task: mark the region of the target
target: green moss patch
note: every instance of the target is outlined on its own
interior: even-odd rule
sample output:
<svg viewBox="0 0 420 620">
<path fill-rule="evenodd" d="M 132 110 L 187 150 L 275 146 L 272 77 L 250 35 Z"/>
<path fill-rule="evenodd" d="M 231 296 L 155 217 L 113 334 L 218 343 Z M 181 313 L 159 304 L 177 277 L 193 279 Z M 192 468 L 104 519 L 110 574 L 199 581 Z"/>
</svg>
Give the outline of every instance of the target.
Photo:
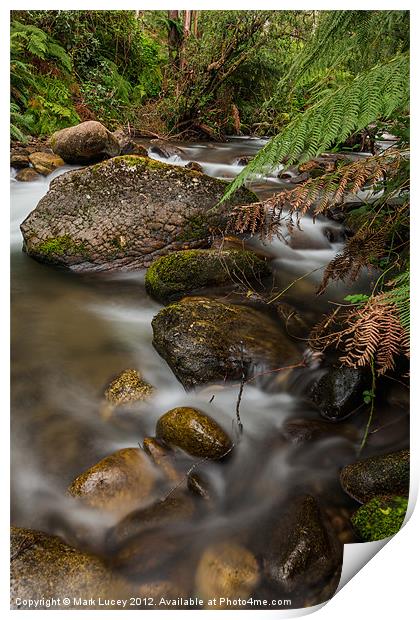
<svg viewBox="0 0 420 620">
<path fill-rule="evenodd" d="M 407 509 L 408 499 L 400 496 L 379 496 L 372 499 L 356 511 L 351 520 L 353 527 L 360 538 L 364 541 L 368 541 L 381 540 L 393 535 L 399 531 L 403 523 Z"/>
<path fill-rule="evenodd" d="M 165 302 L 178 299 L 188 293 L 207 286 L 215 286 L 238 282 L 246 283 L 268 275 L 269 271 L 267 264 L 251 252 L 240 250 L 200 250 L 194 249 L 174 252 L 155 261 L 147 270 L 145 282 L 147 292 L 158 301 Z"/>
<path fill-rule="evenodd" d="M 74 242 L 68 234 L 63 236 L 53 237 L 39 244 L 36 249 L 37 254 L 47 260 L 53 260 L 67 254 L 83 254 L 87 251 L 84 242 Z"/>
</svg>

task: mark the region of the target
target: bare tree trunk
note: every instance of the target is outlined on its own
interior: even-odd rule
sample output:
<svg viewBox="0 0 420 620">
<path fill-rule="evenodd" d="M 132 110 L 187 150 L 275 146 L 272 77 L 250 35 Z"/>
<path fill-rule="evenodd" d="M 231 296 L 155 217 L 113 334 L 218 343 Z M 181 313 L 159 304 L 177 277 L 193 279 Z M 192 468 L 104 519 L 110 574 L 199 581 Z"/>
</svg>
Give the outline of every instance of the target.
<svg viewBox="0 0 420 620">
<path fill-rule="evenodd" d="M 198 35 L 198 10 L 194 10 L 196 11 L 192 11 L 193 17 L 193 33 L 196 38 Z"/>
</svg>

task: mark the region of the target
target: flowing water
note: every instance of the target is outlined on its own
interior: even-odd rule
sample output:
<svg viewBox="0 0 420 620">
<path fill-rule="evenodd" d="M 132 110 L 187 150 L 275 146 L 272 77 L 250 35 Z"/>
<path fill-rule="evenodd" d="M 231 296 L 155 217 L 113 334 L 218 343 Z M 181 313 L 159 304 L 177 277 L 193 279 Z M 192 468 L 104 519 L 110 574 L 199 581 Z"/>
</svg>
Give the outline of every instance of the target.
<svg viewBox="0 0 420 620">
<path fill-rule="evenodd" d="M 102 513 L 85 510 L 64 494 L 68 485 L 82 471 L 119 448 L 139 445 L 146 436 L 153 436 L 157 418 L 171 408 L 184 405 L 197 406 L 233 432 L 238 385 L 210 386 L 187 394 L 152 345 L 151 320 L 161 307 L 144 292 L 144 272 L 82 275 L 38 263 L 23 253 L 19 225 L 48 189 L 50 179 L 72 168 L 67 166 L 36 182 L 20 183 L 11 177 L 12 329 L 12 524 L 62 535 L 69 541 L 79 540 L 82 546 L 100 550 L 102 536 L 114 519 Z M 366 411 L 354 416 L 352 423 L 357 432 L 349 438 L 332 431 L 331 436 L 303 448 L 285 444 L 279 433 L 287 418 L 315 418 L 319 416 L 307 398 L 305 389 L 324 371 L 316 366 L 277 376 L 269 390 L 263 391 L 251 383 L 246 385 L 239 409 L 245 433 L 227 463 L 206 463 L 205 468 L 217 498 L 212 512 L 183 525 L 191 550 L 205 540 L 225 539 L 258 529 L 261 518 L 290 493 L 310 492 L 318 497 L 325 507 L 333 511 L 347 510 L 354 505 L 338 487 L 338 470 L 356 458 L 357 448 L 367 417 Z M 304 218 L 301 233 L 265 245 L 254 239 L 248 243 L 270 257 L 280 290 L 303 275 L 286 293 L 283 300 L 296 307 L 310 326 L 349 292 L 368 290 L 371 277 L 365 274 L 354 285 L 330 285 L 324 297 L 314 297 L 325 266 L 343 246 L 343 231 L 337 222 Z M 225 144 L 180 144 L 185 154 L 164 160 L 181 166 L 192 160 L 201 163 L 206 174 L 230 180 L 243 168 L 237 163 L 240 157 L 255 154 L 265 142 L 260 139 L 234 139 Z M 110 379 L 125 368 L 138 368 L 146 380 L 157 388 L 154 399 L 131 414 L 105 419 L 101 412 L 103 389 Z M 381 404 L 381 418 L 373 424 L 378 430 L 366 454 L 401 448 L 408 442 L 405 408 L 394 408 L 405 397 L 390 383 L 387 397 Z M 286 185 L 275 175 L 257 180 L 252 189 L 263 198 Z M 164 495 L 168 489 L 157 489 L 156 497 Z"/>
</svg>

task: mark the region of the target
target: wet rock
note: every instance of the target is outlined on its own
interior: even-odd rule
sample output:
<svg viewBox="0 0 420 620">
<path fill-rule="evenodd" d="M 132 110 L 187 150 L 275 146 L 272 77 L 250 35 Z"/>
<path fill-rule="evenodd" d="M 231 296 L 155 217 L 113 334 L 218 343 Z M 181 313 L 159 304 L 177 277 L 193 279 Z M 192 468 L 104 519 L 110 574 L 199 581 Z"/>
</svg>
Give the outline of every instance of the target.
<svg viewBox="0 0 420 620">
<path fill-rule="evenodd" d="M 62 158 L 52 153 L 40 152 L 34 152 L 29 155 L 29 159 L 34 169 L 42 175 L 47 176 L 56 169 L 64 165 L 65 163 Z"/>
<path fill-rule="evenodd" d="M 79 498 L 86 504 L 92 508 L 101 509 L 123 514 L 127 514 L 142 502 L 149 498 L 154 486 L 157 477 L 157 473 L 147 456 L 142 450 L 135 448 L 124 448 L 103 459 L 76 478 L 70 486 L 68 492 L 71 496 Z"/>
<path fill-rule="evenodd" d="M 266 579 L 288 592 L 298 593 L 315 586 L 323 587 L 328 579 L 332 577 L 341 564 L 342 558 L 342 549 L 331 528 L 326 524 L 316 501 L 313 497 L 308 495 L 294 500 L 285 513 L 278 517 L 276 526 L 267 547 L 267 551 L 263 555 L 263 568 Z"/>
<path fill-rule="evenodd" d="M 289 234 L 289 237 L 287 238 L 287 242 L 290 247 L 294 249 L 310 249 L 317 250 L 328 249 L 331 247 L 329 242 L 327 238 L 323 237 L 316 237 L 312 236 L 308 233 L 295 227 Z"/>
<path fill-rule="evenodd" d="M 340 480 L 343 490 L 353 498 L 361 503 L 367 502 L 374 497 L 380 495 L 408 495 L 409 490 L 410 456 L 409 450 L 401 450 L 401 451 L 379 456 L 370 457 L 348 465 L 341 470 L 340 476 Z"/>
<path fill-rule="evenodd" d="M 330 422 L 301 418 L 287 420 L 282 427 L 282 434 L 288 441 L 294 444 L 298 444 L 315 441 L 325 438 L 332 437 L 341 436 L 351 441 L 356 441 L 359 437 L 359 433 L 357 429 L 349 425 L 332 425 Z"/>
<path fill-rule="evenodd" d="M 29 168 L 23 168 L 18 171 L 15 177 L 16 181 L 27 182 L 32 182 L 37 180 L 41 178 L 41 175 L 37 172 L 31 167 L 27 167 Z"/>
<path fill-rule="evenodd" d="M 18 528 L 12 528 L 11 533 L 11 609 L 19 609 L 18 599 L 30 599 L 40 601 L 39 608 L 46 609 L 41 600 L 70 598 L 71 602 L 70 606 L 58 605 L 58 609 L 68 609 L 77 608 L 73 603 L 73 598 L 112 598 L 112 596 L 129 596 L 125 586 L 103 563 L 99 558 L 82 552 L 64 543 L 60 538 L 33 530 Z"/>
<path fill-rule="evenodd" d="M 151 142 L 150 152 L 158 155 L 164 158 L 169 158 L 176 155 L 181 157 L 185 152 L 180 148 L 171 143 L 164 140 L 158 139 L 153 139 Z"/>
<path fill-rule="evenodd" d="M 163 473 L 168 480 L 177 484 L 178 484 L 183 480 L 184 475 L 176 469 L 174 462 L 174 452 L 166 446 L 163 446 L 156 438 L 150 437 L 146 437 L 143 442 L 143 448 L 145 451 L 151 458 L 155 464 Z"/>
<path fill-rule="evenodd" d="M 407 498 L 396 496 L 379 496 L 373 498 L 357 510 L 352 517 L 351 521 L 356 533 L 362 541 L 367 541 L 381 540 L 397 533 L 401 528 L 406 514 L 408 501 Z"/>
<path fill-rule="evenodd" d="M 258 584 L 260 576 L 257 562 L 253 554 L 243 546 L 228 542 L 220 542 L 207 547 L 201 557 L 196 571 L 196 590 L 199 596 L 205 600 L 216 598 L 216 604 L 219 598 L 247 598 Z M 224 608 L 223 604 L 211 605 L 210 609 Z"/>
<path fill-rule="evenodd" d="M 21 153 L 11 153 L 10 162 L 10 166 L 16 169 L 20 169 L 24 168 L 29 167 L 29 158 L 27 154 Z"/>
<path fill-rule="evenodd" d="M 67 172 L 52 181 L 48 192 L 21 225 L 25 251 L 37 260 L 68 267 L 80 271 L 101 271 L 109 269 L 135 269 L 147 266 L 158 257 L 176 250 L 207 246 L 209 242 L 210 229 L 217 226 L 223 227 L 233 206 L 255 200 L 255 195 L 245 189 L 238 190 L 233 199 L 216 207 L 226 188 L 225 182 L 176 166 L 172 166 L 146 158 L 133 155 L 118 157 L 81 169 Z"/>
<path fill-rule="evenodd" d="M 195 506 L 193 498 L 189 495 L 183 492 L 175 491 L 162 500 L 143 509 L 137 510 L 129 514 L 114 527 L 109 533 L 107 539 L 108 546 L 112 549 L 119 548 L 129 540 L 140 534 L 148 528 L 190 519 L 193 515 L 195 510 Z"/>
<path fill-rule="evenodd" d="M 203 173 L 203 168 L 199 163 L 192 161 L 185 166 L 186 170 L 187 169 L 193 170 L 197 172 Z"/>
<path fill-rule="evenodd" d="M 249 164 L 254 158 L 254 156 L 252 155 L 243 155 L 245 156 L 241 156 L 235 160 L 235 164 L 239 166 L 245 166 Z"/>
<path fill-rule="evenodd" d="M 229 437 L 216 421 L 209 416 L 197 409 L 189 407 L 178 407 L 169 411 L 159 418 L 156 427 L 156 435 L 170 445 L 174 445 L 182 449 L 190 455 L 200 457 L 211 459 L 218 459 L 224 456 L 232 447 L 232 443 Z"/>
<path fill-rule="evenodd" d="M 269 317 L 253 308 L 224 303 L 206 298 L 192 297 L 170 305 L 160 311 L 152 320 L 153 336 L 153 343 L 156 349 L 167 362 L 177 377 L 186 388 L 215 381 L 240 380 L 243 374 L 249 377 L 253 375 L 257 366 L 264 369 L 273 369 L 297 362 L 301 357 L 294 343 L 290 342 L 280 326 Z"/>
<path fill-rule="evenodd" d="M 298 169 L 300 173 L 307 173 L 313 178 L 329 172 L 336 170 L 339 166 L 350 162 L 351 160 L 343 154 L 325 153 L 320 156 L 299 165 Z"/>
<path fill-rule="evenodd" d="M 119 143 L 112 133 L 107 130 L 105 126 L 96 121 L 85 121 L 75 126 L 63 129 L 53 134 L 50 140 L 50 144 L 53 152 L 61 157 L 66 163 L 73 164 L 88 164 L 97 162 L 107 157 L 113 157 L 119 155 L 120 151 Z"/>
<path fill-rule="evenodd" d="M 267 264 L 250 252 L 242 250 L 196 250 L 174 252 L 158 259 L 148 268 L 145 279 L 146 290 L 152 297 L 161 302 L 165 303 L 179 299 L 187 293 L 209 286 L 219 286 L 237 282 L 245 282 L 254 281 L 269 274 Z"/>
<path fill-rule="evenodd" d="M 119 154 L 124 155 L 138 155 L 144 157 L 148 157 L 148 152 L 146 148 L 132 140 L 130 136 L 123 130 L 120 129 L 113 132 L 113 136 L 115 137 L 118 142 L 120 150 Z"/>
<path fill-rule="evenodd" d="M 109 385 L 105 391 L 105 397 L 108 402 L 113 405 L 119 405 L 147 400 L 154 394 L 154 387 L 142 379 L 138 371 L 134 369 L 127 369 L 120 373 Z"/>
<path fill-rule="evenodd" d="M 348 417 L 357 410 L 364 404 L 363 397 L 363 390 L 367 387 L 366 374 L 363 369 L 356 369 L 344 367 L 330 369 L 312 388 L 311 393 L 311 397 L 313 401 L 317 406 L 322 416 L 332 421 L 339 421 Z"/>
</svg>

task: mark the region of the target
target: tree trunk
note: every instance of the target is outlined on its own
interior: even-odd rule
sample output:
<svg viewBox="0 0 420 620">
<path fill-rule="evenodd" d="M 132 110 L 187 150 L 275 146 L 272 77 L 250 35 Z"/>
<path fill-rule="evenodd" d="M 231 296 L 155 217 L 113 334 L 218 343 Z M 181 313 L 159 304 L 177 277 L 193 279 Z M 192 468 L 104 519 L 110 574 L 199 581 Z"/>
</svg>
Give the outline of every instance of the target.
<svg viewBox="0 0 420 620">
<path fill-rule="evenodd" d="M 179 10 L 169 10 L 168 13 L 169 26 L 168 27 L 168 46 L 169 58 L 172 65 L 179 68 L 180 62 L 180 55 L 182 39 L 178 28 L 176 24 L 179 18 Z"/>
</svg>

